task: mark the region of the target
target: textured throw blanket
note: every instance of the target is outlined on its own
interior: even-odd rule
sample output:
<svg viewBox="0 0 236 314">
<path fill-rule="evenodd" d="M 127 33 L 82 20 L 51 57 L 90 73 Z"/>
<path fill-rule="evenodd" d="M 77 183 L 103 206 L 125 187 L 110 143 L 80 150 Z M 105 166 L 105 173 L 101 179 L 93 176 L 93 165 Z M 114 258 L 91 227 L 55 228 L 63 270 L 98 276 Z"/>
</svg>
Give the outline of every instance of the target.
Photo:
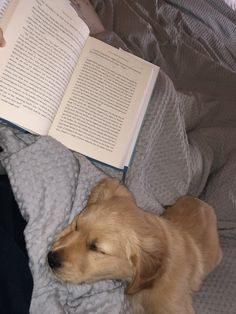
<svg viewBox="0 0 236 314">
<path fill-rule="evenodd" d="M 223 1 L 217 0 L 164 0 L 160 1 L 94 0 L 92 2 L 107 30 L 97 37 L 111 44 L 128 50 L 161 67 L 160 72 L 136 148 L 132 163 L 126 176 L 126 183 L 136 197 L 138 205 L 146 210 L 162 214 L 163 206 L 173 203 L 180 195 L 189 194 L 201 197 L 215 207 L 218 218 L 221 241 L 224 252 L 223 263 L 208 277 L 199 293 L 195 296 L 195 309 L 200 314 L 234 314 L 236 307 L 236 273 L 235 269 L 236 251 L 236 37 L 236 14 Z M 25 235 L 34 282 L 31 310 L 31 314 L 57 314 L 61 313 L 102 314 L 132 314 L 130 307 L 124 293 L 124 283 L 117 281 L 102 281 L 92 285 L 70 285 L 59 282 L 51 275 L 46 262 L 46 255 L 56 235 L 83 207 L 91 187 L 103 176 L 109 175 L 121 178 L 120 172 L 111 169 L 89 161 L 79 154 L 74 154 L 50 137 L 38 137 L 16 131 L 7 127 L 0 127 L 0 146 L 4 149 L 0 156 L 3 166 L 8 174 L 17 201 L 27 224 Z"/>
</svg>

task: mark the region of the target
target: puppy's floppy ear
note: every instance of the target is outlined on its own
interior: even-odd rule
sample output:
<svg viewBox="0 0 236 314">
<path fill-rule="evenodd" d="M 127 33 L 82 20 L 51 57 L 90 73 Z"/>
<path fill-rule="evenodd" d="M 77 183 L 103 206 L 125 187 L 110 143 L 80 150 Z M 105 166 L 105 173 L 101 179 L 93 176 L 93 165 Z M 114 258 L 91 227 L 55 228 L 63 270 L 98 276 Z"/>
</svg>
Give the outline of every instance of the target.
<svg viewBox="0 0 236 314">
<path fill-rule="evenodd" d="M 92 190 L 90 195 L 88 199 L 87 206 L 98 202 L 110 199 L 114 197 L 128 197 L 134 201 L 134 199 L 132 195 L 124 185 L 120 184 L 117 180 L 110 178 L 105 178 L 98 182 L 94 188 Z"/>
<path fill-rule="evenodd" d="M 128 287 L 126 291 L 127 294 L 132 295 L 145 288 L 151 287 L 154 281 L 160 274 L 163 270 L 165 261 L 164 262 L 165 256 L 165 250 L 162 245 L 158 246 L 156 239 L 146 239 L 146 242 L 149 242 L 147 246 L 141 244 L 135 254 L 131 256 L 130 260 L 134 268 L 134 273 L 132 281 Z"/>
</svg>

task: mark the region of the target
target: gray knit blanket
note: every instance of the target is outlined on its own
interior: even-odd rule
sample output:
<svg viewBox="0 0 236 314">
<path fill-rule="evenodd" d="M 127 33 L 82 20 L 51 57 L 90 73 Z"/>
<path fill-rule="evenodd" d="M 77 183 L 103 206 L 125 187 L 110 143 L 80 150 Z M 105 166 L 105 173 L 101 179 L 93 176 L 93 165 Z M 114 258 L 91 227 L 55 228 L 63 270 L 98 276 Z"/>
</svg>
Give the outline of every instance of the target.
<svg viewBox="0 0 236 314">
<path fill-rule="evenodd" d="M 181 195 L 190 194 L 208 201 L 216 210 L 219 223 L 219 229 L 224 256 L 223 262 L 207 279 L 194 299 L 194 305 L 198 314 L 234 314 L 236 307 L 236 270 L 235 266 L 236 252 L 236 13 L 220 0 L 164 0 L 160 1 L 150 0 L 93 0 L 92 2 L 107 30 L 96 37 L 115 46 L 124 48 L 145 59 L 160 66 L 161 69 L 137 144 L 131 165 L 126 175 L 126 183 L 135 196 L 139 206 L 146 210 L 161 214 L 164 206 L 172 203 Z M 79 285 L 64 284 L 56 280 L 49 271 L 46 260 L 47 253 L 56 235 L 83 207 L 91 187 L 101 178 L 107 175 L 122 178 L 120 172 L 90 161 L 83 156 L 71 152 L 58 142 L 49 137 L 39 137 L 23 133 L 9 127 L 0 127 L 0 146 L 4 149 L 0 156 L 2 164 L 10 179 L 14 194 L 23 216 L 27 221 L 25 236 L 34 283 L 30 313 L 35 314 L 79 313 L 84 314 L 132 314 L 131 310 L 124 292 L 124 283 L 119 281 L 102 281 L 92 285 L 85 284 Z"/>
</svg>

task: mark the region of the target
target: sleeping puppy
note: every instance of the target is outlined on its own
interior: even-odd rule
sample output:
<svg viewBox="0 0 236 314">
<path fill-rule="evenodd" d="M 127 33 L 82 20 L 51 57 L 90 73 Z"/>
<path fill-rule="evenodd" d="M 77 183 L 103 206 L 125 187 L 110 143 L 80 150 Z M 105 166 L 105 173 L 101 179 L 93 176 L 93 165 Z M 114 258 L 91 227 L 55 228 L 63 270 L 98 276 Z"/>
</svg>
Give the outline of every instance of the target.
<svg viewBox="0 0 236 314">
<path fill-rule="evenodd" d="M 213 270 L 220 261 L 222 256 L 217 233 L 216 218 L 214 211 L 209 205 L 193 197 L 182 197 L 172 206 L 167 208 L 164 214 L 160 217 L 138 208 L 132 195 L 124 186 L 112 179 L 104 179 L 95 186 L 90 195 L 86 206 L 80 214 L 76 216 L 70 225 L 62 231 L 48 255 L 48 262 L 55 275 L 61 280 L 72 283 L 93 282 L 105 279 L 119 279 L 127 281 L 128 285 L 126 292 L 131 296 L 135 313 L 160 314 L 190 314 L 195 312 L 192 306 L 192 292 L 198 290 L 201 283 L 208 273 Z"/>
</svg>

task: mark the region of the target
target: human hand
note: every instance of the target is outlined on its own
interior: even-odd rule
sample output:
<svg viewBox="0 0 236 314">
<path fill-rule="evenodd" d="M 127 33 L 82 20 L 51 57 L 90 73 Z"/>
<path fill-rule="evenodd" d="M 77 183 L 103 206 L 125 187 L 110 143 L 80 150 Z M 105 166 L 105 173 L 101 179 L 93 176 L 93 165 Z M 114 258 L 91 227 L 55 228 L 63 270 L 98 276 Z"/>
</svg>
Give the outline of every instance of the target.
<svg viewBox="0 0 236 314">
<path fill-rule="evenodd" d="M 3 36 L 3 32 L 1 28 L 0 29 L 0 47 L 4 47 L 6 43 L 4 37 Z"/>
</svg>

